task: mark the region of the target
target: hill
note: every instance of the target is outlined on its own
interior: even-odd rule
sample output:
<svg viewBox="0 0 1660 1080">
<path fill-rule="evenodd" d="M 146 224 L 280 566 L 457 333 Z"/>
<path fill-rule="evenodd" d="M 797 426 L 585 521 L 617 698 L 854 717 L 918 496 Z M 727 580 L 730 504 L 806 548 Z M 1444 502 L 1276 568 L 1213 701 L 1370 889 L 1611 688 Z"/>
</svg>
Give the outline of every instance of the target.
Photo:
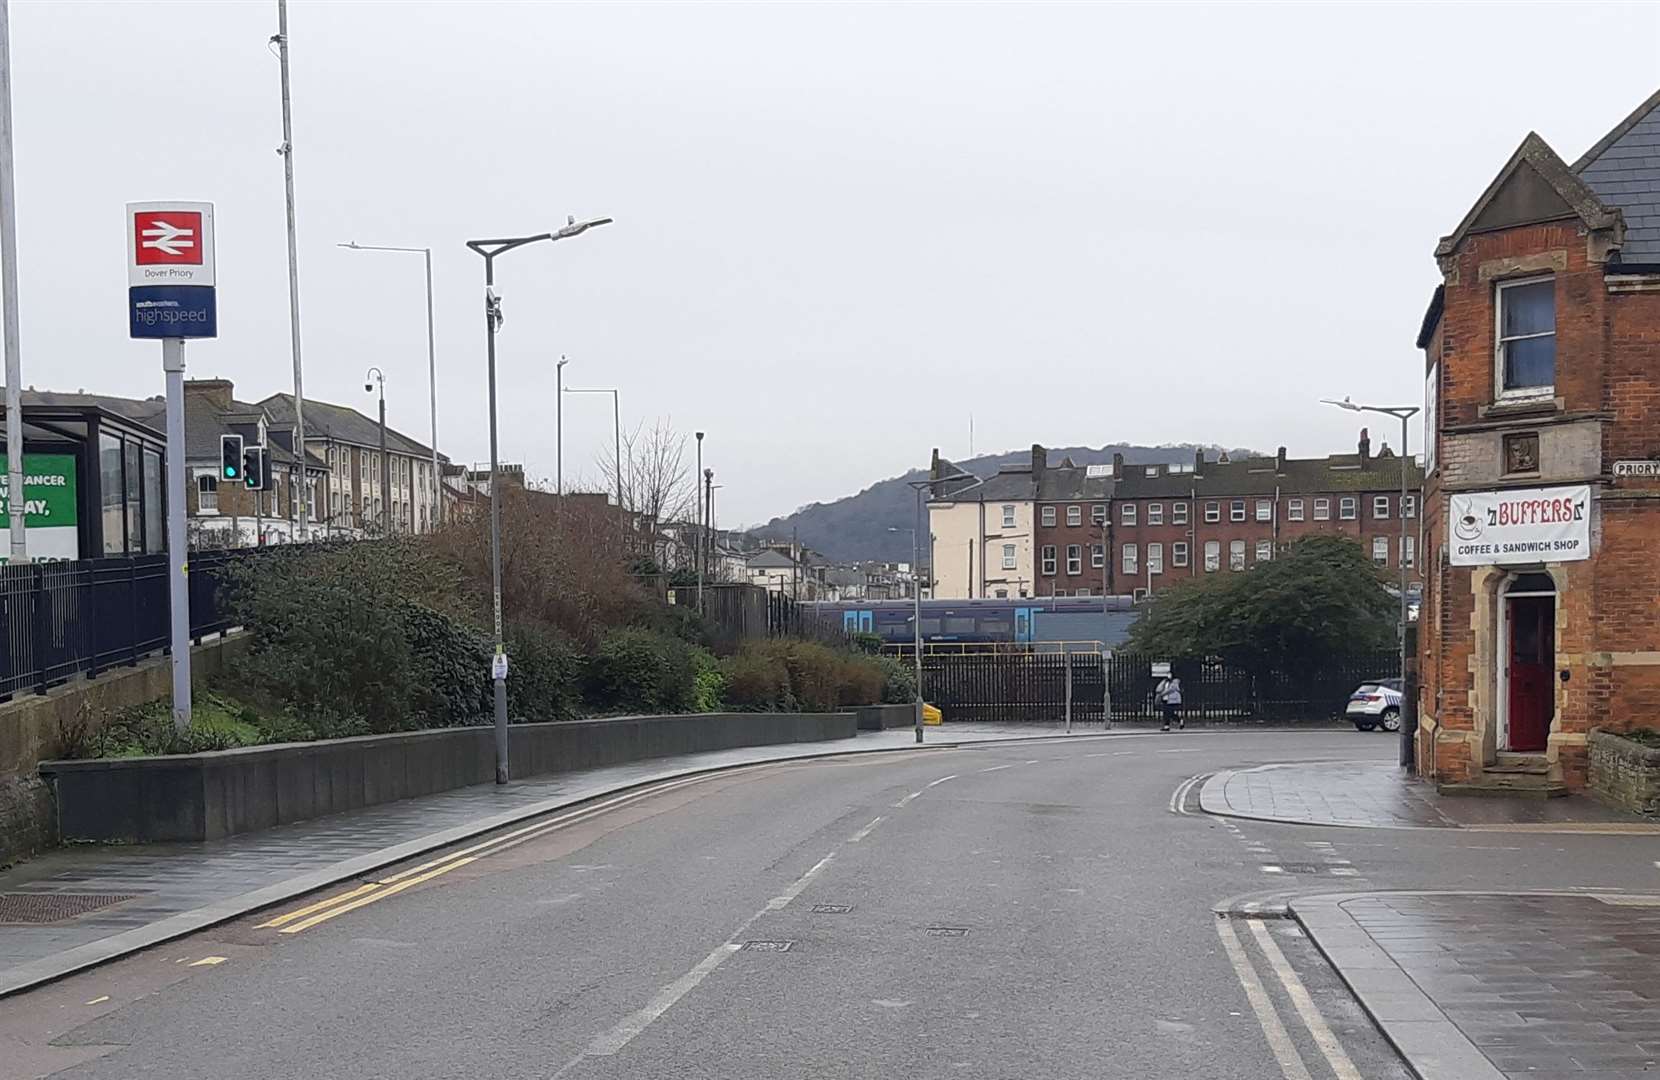
<svg viewBox="0 0 1660 1080">
<path fill-rule="evenodd" d="M 915 517 L 915 498 L 907 481 L 926 477 L 926 468 L 878 481 L 858 493 L 827 503 L 813 503 L 749 531 L 755 536 L 771 539 L 787 539 L 794 533 L 803 543 L 837 561 L 908 561 L 912 558 L 910 532 L 889 532 L 889 528 L 910 529 Z M 1176 463 L 1193 460 L 1194 444 L 1151 447 L 1128 444 L 1109 444 L 1100 448 L 1080 447 L 1048 448 L 1048 460 L 1055 464 L 1068 457 L 1078 464 L 1109 463 L 1115 453 L 1122 453 L 1129 464 Z M 978 476 L 988 476 L 1003 467 L 1023 464 L 1029 460 L 1029 448 L 955 461 L 958 466 Z M 1228 449 L 1231 456 L 1256 453 L 1245 449 Z M 1206 446 L 1208 455 L 1218 452 L 1223 448 Z"/>
</svg>

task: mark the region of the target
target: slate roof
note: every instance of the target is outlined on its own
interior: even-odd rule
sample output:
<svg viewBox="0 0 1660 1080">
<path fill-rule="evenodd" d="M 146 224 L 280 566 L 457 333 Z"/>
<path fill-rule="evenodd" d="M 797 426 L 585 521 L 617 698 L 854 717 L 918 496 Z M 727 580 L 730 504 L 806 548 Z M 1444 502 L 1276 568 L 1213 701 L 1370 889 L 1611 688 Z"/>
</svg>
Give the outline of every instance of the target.
<svg viewBox="0 0 1660 1080">
<path fill-rule="evenodd" d="M 1401 459 L 1392 453 L 1385 456 L 1372 456 L 1363 469 L 1358 454 L 1343 454 L 1317 459 L 1287 459 L 1282 470 L 1274 457 L 1251 458 L 1223 463 L 1209 461 L 1199 473 L 1166 473 L 1150 478 L 1141 467 L 1127 468 L 1114 487 L 1116 499 L 1213 497 L 1285 494 L 1315 494 L 1327 492 L 1387 492 L 1399 490 Z M 1413 492 L 1423 487 L 1422 469 L 1415 462 L 1408 465 L 1407 486 Z"/>
<path fill-rule="evenodd" d="M 325 437 L 334 441 L 378 449 L 380 440 L 378 421 L 347 407 L 310 399 L 305 402 L 306 435 L 308 440 Z M 262 400 L 258 405 L 267 410 L 273 420 L 284 425 L 292 425 L 294 417 L 293 394 L 279 393 Z M 388 452 L 430 457 L 431 448 L 402 434 L 389 425 L 387 431 Z"/>
<path fill-rule="evenodd" d="M 1574 164 L 1571 169 L 1590 187 L 1605 205 L 1623 211 L 1626 229 L 1620 260 L 1625 264 L 1660 265 L 1660 91 L 1654 93 Z"/>
<path fill-rule="evenodd" d="M 769 549 L 756 554 L 746 560 L 746 567 L 753 569 L 794 569 L 797 564 L 787 556 L 774 550 Z"/>
<path fill-rule="evenodd" d="M 1112 499 L 1115 488 L 1115 478 L 1110 475 L 1091 477 L 1087 474 L 1088 467 L 1072 464 L 1067 458 L 1060 466 L 1052 466 L 1043 472 L 1036 486 L 1036 497 L 1038 501 L 1098 501 Z"/>
<path fill-rule="evenodd" d="M 217 412 L 204 408 L 202 399 L 187 394 L 185 417 L 186 462 L 215 463 L 219 460 L 221 434 L 241 434 L 246 439 L 256 438 L 259 419 L 263 411 L 260 405 L 233 401 L 232 411 Z M 31 391 L 23 392 L 24 405 L 96 406 L 143 425 L 164 436 L 166 429 L 166 404 L 162 397 L 135 399 L 75 392 Z M 272 461 L 276 464 L 293 464 L 294 457 L 288 448 L 272 439 Z M 308 454 L 308 465 L 326 469 L 326 461 L 313 451 Z"/>
</svg>

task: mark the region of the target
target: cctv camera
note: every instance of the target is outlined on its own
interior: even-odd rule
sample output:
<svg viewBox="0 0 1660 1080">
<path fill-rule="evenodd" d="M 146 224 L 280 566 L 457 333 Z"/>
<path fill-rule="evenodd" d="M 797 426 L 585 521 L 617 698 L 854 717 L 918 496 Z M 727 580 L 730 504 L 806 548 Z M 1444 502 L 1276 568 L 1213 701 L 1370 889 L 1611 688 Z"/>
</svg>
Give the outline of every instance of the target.
<svg viewBox="0 0 1660 1080">
<path fill-rule="evenodd" d="M 373 392 L 373 387 L 372 383 L 366 382 L 365 385 L 365 392 Z"/>
</svg>

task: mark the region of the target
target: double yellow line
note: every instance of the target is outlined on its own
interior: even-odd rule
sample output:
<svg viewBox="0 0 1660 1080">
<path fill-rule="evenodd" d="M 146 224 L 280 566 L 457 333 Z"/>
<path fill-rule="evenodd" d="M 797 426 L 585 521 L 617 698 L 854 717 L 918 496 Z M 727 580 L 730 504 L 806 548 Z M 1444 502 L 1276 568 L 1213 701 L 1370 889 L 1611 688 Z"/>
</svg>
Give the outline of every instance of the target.
<svg viewBox="0 0 1660 1080">
<path fill-rule="evenodd" d="M 550 833 L 580 824 L 624 805 L 727 775 L 736 770 L 707 774 L 665 782 L 576 809 L 445 855 L 384 878 L 366 882 L 352 889 L 285 913 L 257 925 L 258 929 L 275 929 L 284 934 L 295 934 L 338 916 L 392 896 L 483 858 Z"/>
</svg>

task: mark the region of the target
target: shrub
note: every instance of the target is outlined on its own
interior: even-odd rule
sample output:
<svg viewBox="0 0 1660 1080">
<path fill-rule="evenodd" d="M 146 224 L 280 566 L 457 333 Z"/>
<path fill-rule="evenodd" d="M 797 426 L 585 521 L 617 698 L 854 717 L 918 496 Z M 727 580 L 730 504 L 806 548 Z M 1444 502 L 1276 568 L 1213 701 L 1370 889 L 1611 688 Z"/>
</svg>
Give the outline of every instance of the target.
<svg viewBox="0 0 1660 1080">
<path fill-rule="evenodd" d="M 568 720 L 580 716 L 582 659 L 558 634 L 533 626 L 521 626 L 510 630 L 508 645 L 510 668 L 507 681 L 509 712 L 512 719 L 529 722 Z"/>
<path fill-rule="evenodd" d="M 587 664 L 587 694 L 589 702 L 597 708 L 628 713 L 669 713 L 687 711 L 693 707 L 696 666 L 693 648 L 680 639 L 647 630 L 626 628 L 609 632 Z"/>
<path fill-rule="evenodd" d="M 883 699 L 891 672 L 881 658 L 804 641 L 773 640 L 750 643 L 724 665 L 728 683 L 727 701 L 735 707 L 748 710 L 762 710 L 823 712 L 850 706 L 873 704 Z"/>
<path fill-rule="evenodd" d="M 751 647 L 726 658 L 720 666 L 726 683 L 725 699 L 729 707 L 743 711 L 793 711 L 797 705 L 791 692 L 789 673 L 780 654 Z"/>
<path fill-rule="evenodd" d="M 884 679 L 880 701 L 885 704 L 900 704 L 914 702 L 916 695 L 916 681 L 914 669 L 912 665 L 892 656 L 880 656 L 876 658 L 882 670 Z"/>
<path fill-rule="evenodd" d="M 718 660 L 707 649 L 697 648 L 693 650 L 694 671 L 693 710 L 700 713 L 717 712 L 723 708 L 727 689 L 727 681 Z"/>
</svg>

